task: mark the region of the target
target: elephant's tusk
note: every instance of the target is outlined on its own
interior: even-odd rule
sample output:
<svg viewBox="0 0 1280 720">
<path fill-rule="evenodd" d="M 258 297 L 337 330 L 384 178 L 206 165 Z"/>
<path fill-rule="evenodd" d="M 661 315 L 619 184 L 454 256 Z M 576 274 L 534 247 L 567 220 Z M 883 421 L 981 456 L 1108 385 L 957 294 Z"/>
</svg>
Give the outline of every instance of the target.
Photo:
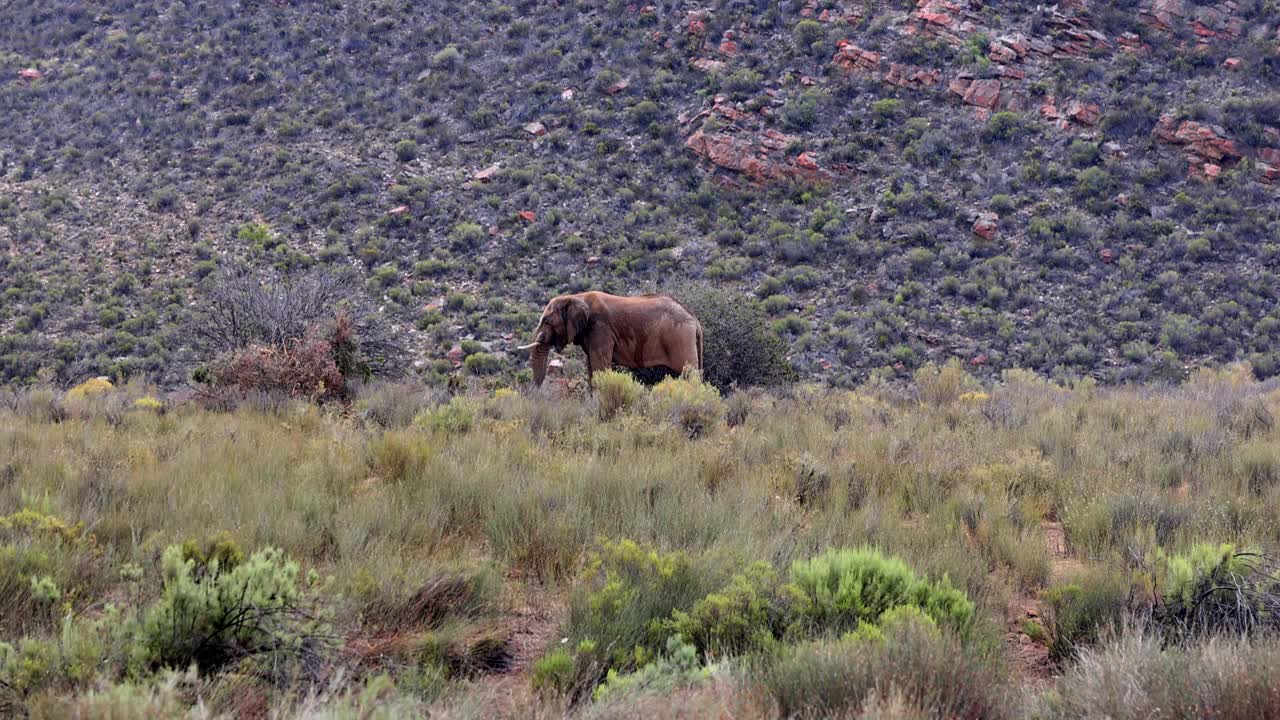
<svg viewBox="0 0 1280 720">
<path fill-rule="evenodd" d="M 532 349 L 538 346 L 541 343 L 536 342 L 521 346 L 517 346 L 517 350 L 523 351 Z"/>
</svg>

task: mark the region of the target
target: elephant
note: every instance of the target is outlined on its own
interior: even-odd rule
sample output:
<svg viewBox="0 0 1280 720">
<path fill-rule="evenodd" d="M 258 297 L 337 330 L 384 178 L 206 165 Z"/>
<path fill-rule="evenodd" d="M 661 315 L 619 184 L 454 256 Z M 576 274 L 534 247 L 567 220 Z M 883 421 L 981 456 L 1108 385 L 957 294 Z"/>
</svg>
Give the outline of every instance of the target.
<svg viewBox="0 0 1280 720">
<path fill-rule="evenodd" d="M 534 342 L 516 349 L 530 351 L 535 386 L 541 386 L 546 374 L 549 350 L 553 347 L 560 351 L 570 344 L 581 346 L 587 355 L 588 388 L 593 388 L 594 373 L 611 369 L 615 365 L 634 369 L 664 367 L 678 374 L 690 367 L 700 372 L 703 367 L 703 329 L 697 318 L 677 301 L 663 295 L 618 296 L 596 291 L 556 296 L 547 305 L 535 330 Z"/>
</svg>

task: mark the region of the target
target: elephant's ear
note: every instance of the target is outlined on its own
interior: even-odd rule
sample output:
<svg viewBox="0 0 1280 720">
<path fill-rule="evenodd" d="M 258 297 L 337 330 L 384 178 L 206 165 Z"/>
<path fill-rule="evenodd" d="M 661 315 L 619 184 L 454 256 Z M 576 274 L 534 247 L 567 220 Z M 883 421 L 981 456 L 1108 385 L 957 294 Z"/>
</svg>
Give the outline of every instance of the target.
<svg viewBox="0 0 1280 720">
<path fill-rule="evenodd" d="M 569 344 L 577 342 L 580 335 L 585 332 L 590 323 L 590 309 L 586 301 L 578 297 L 572 297 L 562 307 L 563 319 Z"/>
</svg>

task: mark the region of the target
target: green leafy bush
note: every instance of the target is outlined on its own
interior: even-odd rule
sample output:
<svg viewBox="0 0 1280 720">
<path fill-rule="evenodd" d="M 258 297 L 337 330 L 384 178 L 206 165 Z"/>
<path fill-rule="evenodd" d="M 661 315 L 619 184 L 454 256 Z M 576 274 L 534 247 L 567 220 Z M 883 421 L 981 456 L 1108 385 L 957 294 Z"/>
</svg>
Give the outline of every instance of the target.
<svg viewBox="0 0 1280 720">
<path fill-rule="evenodd" d="M 693 645 L 703 657 L 708 659 L 742 654 L 771 646 L 782 629 L 781 607 L 777 597 L 778 582 L 774 569 L 766 563 L 756 563 L 743 572 L 734 575 L 727 586 L 698 600 L 688 611 L 677 609 L 665 626 Z"/>
<path fill-rule="evenodd" d="M 900 559 L 888 556 L 872 548 L 835 549 L 813 558 L 792 563 L 791 582 L 783 589 L 790 596 L 791 632 L 806 635 L 828 632 L 843 632 L 857 629 L 860 623 L 877 624 L 886 612 L 903 605 L 914 605 L 940 624 L 962 631 L 967 630 L 974 618 L 975 606 L 962 592 L 952 587 L 946 577 L 937 583 L 920 578 Z"/>
<path fill-rule="evenodd" d="M 646 692 L 651 693 L 668 693 L 678 688 L 693 685 L 709 677 L 713 669 L 700 664 L 698 650 L 675 635 L 668 639 L 664 654 L 635 672 L 623 674 L 614 669 L 609 671 L 604 682 L 593 691 L 593 699 L 597 701 L 608 701 L 630 693 Z"/>
<path fill-rule="evenodd" d="M 705 285 L 689 285 L 672 289 L 671 294 L 698 318 L 704 330 L 703 378 L 722 392 L 732 386 L 775 386 L 794 381 L 797 375 L 787 356 L 787 343 L 770 330 L 768 318 L 756 300 L 729 290 Z"/>
<path fill-rule="evenodd" d="M 286 657 L 315 652 L 319 623 L 304 610 L 303 591 L 298 582 L 299 566 L 275 549 L 260 550 L 238 564 L 233 553 L 219 552 L 200 563 L 180 546 L 169 546 L 162 555 L 164 586 L 161 597 L 142 615 L 132 659 L 136 666 L 184 668 L 193 663 L 205 670 L 216 669 L 238 658 L 269 652 Z"/>
<path fill-rule="evenodd" d="M 567 635 L 578 647 L 576 688 L 591 688 L 611 669 L 626 673 L 647 664 L 664 647 L 669 634 L 665 623 L 675 610 L 689 607 L 706 594 L 709 578 L 697 569 L 684 553 L 661 553 L 628 540 L 605 542 L 600 550 L 590 556 L 582 577 L 570 597 Z"/>
<path fill-rule="evenodd" d="M 1260 630 L 1280 628 L 1280 568 L 1273 559 L 1256 553 L 1240 552 L 1231 544 L 1199 543 L 1184 554 L 1168 554 L 1159 548 L 1155 549 L 1152 565 L 1160 602 L 1154 613 L 1154 620 L 1165 629 L 1180 637 L 1218 633 L 1245 634 Z"/>
<path fill-rule="evenodd" d="M 469 431 L 475 423 L 482 409 L 480 403 L 474 399 L 463 396 L 455 396 L 446 403 L 442 404 L 431 410 L 418 416 L 415 420 L 415 424 L 426 426 L 433 430 L 453 434 L 460 434 Z"/>
</svg>

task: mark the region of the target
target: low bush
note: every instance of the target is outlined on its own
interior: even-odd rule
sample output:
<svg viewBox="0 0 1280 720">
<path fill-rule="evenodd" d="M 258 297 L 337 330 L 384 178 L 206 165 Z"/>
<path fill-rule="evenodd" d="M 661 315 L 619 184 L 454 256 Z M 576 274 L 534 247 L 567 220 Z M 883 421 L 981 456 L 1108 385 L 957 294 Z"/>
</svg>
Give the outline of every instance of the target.
<svg viewBox="0 0 1280 720">
<path fill-rule="evenodd" d="M 606 543 L 589 558 L 581 579 L 571 594 L 567 627 L 568 638 L 578 649 L 575 667 L 579 675 L 570 685 L 577 688 L 592 688 L 611 670 L 626 673 L 644 666 L 662 650 L 670 634 L 665 624 L 675 610 L 690 607 L 709 590 L 708 584 L 714 581 L 698 570 L 685 553 L 662 553 L 627 540 Z"/>
<path fill-rule="evenodd" d="M 649 403 L 653 412 L 662 419 L 671 421 L 691 438 L 697 438 L 716 426 L 724 417 L 724 410 L 719 391 L 714 386 L 703 383 L 695 372 L 678 378 L 668 378 L 657 384 L 650 392 Z"/>
<path fill-rule="evenodd" d="M 980 658 L 974 656 L 952 635 L 924 623 L 908 620 L 891 624 L 883 633 L 854 637 L 834 642 L 808 642 L 786 650 L 776 661 L 766 664 L 761 673 L 763 688 L 776 703 L 782 717 L 876 717 L 997 718 L 1009 716 L 1007 695 L 999 673 Z M 895 708 L 893 715 L 878 714 L 891 699 Z"/>
<path fill-rule="evenodd" d="M 101 571 L 101 550 L 94 536 L 85 532 L 81 525 L 69 525 L 58 518 L 30 509 L 25 509 L 0 518 L 0 630 L 20 634 L 54 626 L 56 618 L 67 610 L 78 607 L 91 598 L 107 579 Z"/>
<path fill-rule="evenodd" d="M 1280 676 L 1280 643 L 1275 638 L 1255 639 L 1220 637 L 1189 646 L 1167 645 L 1158 636 L 1131 634 L 1105 646 L 1082 651 L 1077 662 L 1068 669 L 1053 689 L 1033 704 L 1029 716 L 1049 720 L 1072 718 L 1107 718 L 1115 720 L 1137 720 L 1151 718 L 1219 718 L 1223 720 L 1254 720 L 1276 715 L 1276 678 Z"/>
<path fill-rule="evenodd" d="M 644 387 L 628 373 L 609 370 L 594 374 L 595 395 L 597 400 L 600 419 L 607 421 L 636 405 L 643 393 Z"/>
<path fill-rule="evenodd" d="M 421 414 L 414 420 L 415 424 L 423 425 L 435 431 L 453 434 L 459 434 L 468 432 L 476 422 L 480 414 L 481 404 L 477 400 L 463 396 L 455 396 L 446 403 L 442 404 L 427 412 Z"/>
<path fill-rule="evenodd" d="M 1072 657 L 1082 648 L 1095 644 L 1105 632 L 1118 626 L 1131 608 L 1131 583 L 1125 575 L 1112 569 L 1101 568 L 1085 572 L 1067 582 L 1046 589 L 1041 596 L 1044 623 L 1050 656 L 1059 662 Z"/>
<path fill-rule="evenodd" d="M 326 631 L 322 620 L 307 611 L 297 563 L 285 558 L 279 550 L 269 549 L 256 552 L 246 559 L 232 549 L 221 548 L 210 556 L 192 556 L 180 546 L 169 546 L 162 555 L 163 590 L 159 599 L 141 615 L 131 661 L 135 667 L 168 667 L 182 670 L 193 663 L 205 671 L 215 670 L 232 661 L 268 652 L 275 657 L 273 664 L 304 660 L 324 649 Z"/>
<path fill-rule="evenodd" d="M 952 587 L 946 577 L 936 583 L 919 577 L 901 560 L 870 548 L 832 550 L 813 558 L 793 563 L 790 574 L 791 581 L 784 589 L 790 600 L 791 633 L 803 636 L 853 631 L 863 624 L 878 624 L 882 615 L 899 606 L 915 606 L 940 624 L 962 632 L 968 629 L 974 617 L 975 606 L 962 592 Z"/>
<path fill-rule="evenodd" d="M 1266 629 L 1280 629 L 1280 566 L 1271 558 L 1255 553 L 1237 551 L 1234 545 L 1199 543 L 1184 554 L 1168 554 L 1157 548 L 1152 565 L 1160 601 L 1153 614 L 1153 619 L 1166 630 L 1181 638 L 1210 634 L 1247 634 Z"/>
<path fill-rule="evenodd" d="M 698 600 L 689 610 L 676 609 L 665 626 L 689 643 L 709 662 L 716 658 L 743 654 L 772 646 L 783 629 L 782 605 L 777 597 L 778 583 L 776 572 L 767 563 L 758 563 L 733 576 L 727 586 Z"/>
<path fill-rule="evenodd" d="M 636 672 L 621 674 L 616 670 L 610 670 L 604 682 L 594 690 L 593 699 L 597 701 L 613 700 L 630 693 L 669 693 L 679 688 L 694 685 L 710 676 L 712 669 L 701 665 L 697 649 L 677 636 L 672 636 L 666 643 L 665 652 Z"/>
</svg>

